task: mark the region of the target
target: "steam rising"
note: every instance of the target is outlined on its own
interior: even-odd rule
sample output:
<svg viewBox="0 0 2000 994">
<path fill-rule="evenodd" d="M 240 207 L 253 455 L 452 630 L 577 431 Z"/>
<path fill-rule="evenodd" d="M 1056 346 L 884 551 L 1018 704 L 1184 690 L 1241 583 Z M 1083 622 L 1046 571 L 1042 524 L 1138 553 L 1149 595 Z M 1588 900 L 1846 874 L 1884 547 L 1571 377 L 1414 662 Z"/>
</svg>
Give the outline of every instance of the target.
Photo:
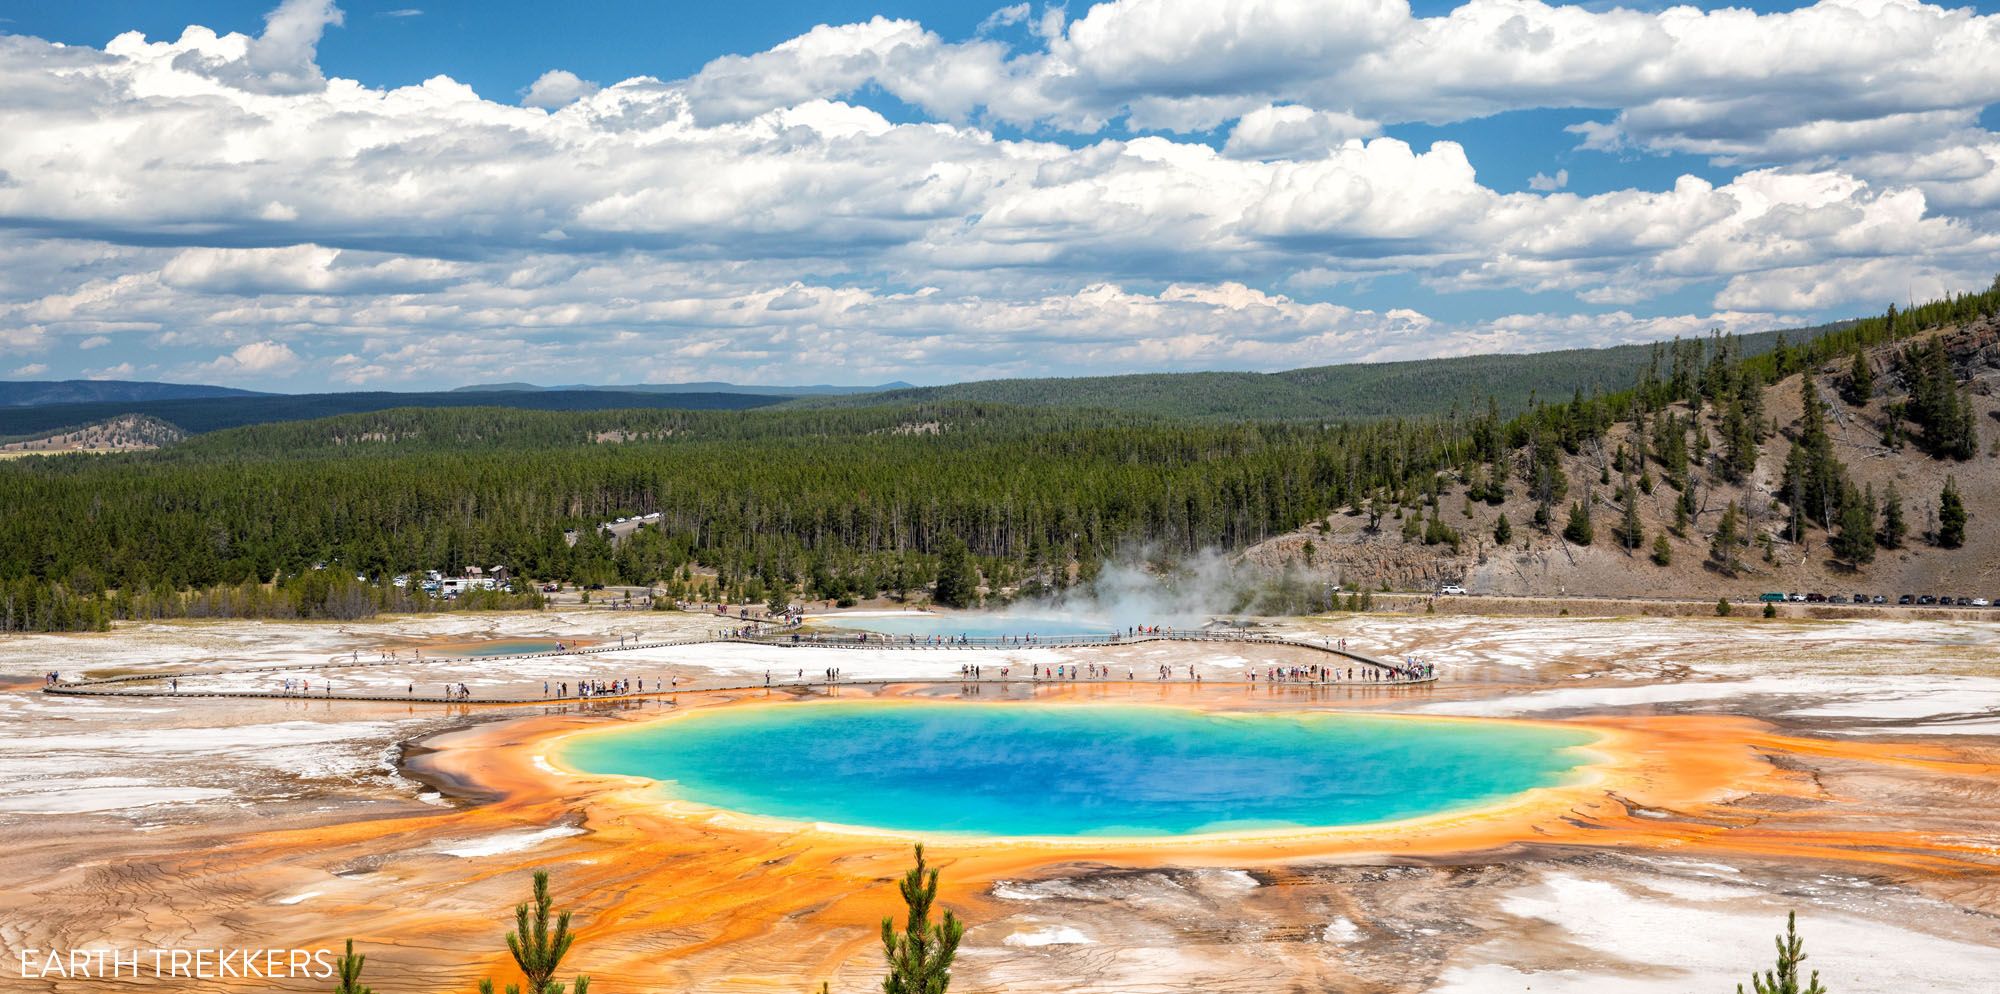
<svg viewBox="0 0 2000 994">
<path fill-rule="evenodd" d="M 1140 552 L 1128 553 L 1106 564 L 1090 583 L 1062 592 L 1015 602 L 998 613 L 1028 617 L 1070 617 L 1103 622 L 1111 626 L 1160 625 L 1198 627 L 1220 616 L 1277 609 L 1272 613 L 1293 613 L 1311 585 L 1289 572 L 1276 577 L 1268 570 L 1237 565 L 1230 557 L 1212 548 L 1192 555 L 1169 559 Z"/>
</svg>

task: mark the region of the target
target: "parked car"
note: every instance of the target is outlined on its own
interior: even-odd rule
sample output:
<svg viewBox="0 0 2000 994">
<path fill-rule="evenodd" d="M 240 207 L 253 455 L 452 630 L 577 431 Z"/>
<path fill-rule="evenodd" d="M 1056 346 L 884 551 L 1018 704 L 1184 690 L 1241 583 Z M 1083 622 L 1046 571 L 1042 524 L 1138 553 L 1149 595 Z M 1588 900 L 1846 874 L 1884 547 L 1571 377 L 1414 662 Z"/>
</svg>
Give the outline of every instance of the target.
<svg viewBox="0 0 2000 994">
<path fill-rule="evenodd" d="M 1439 589 L 1440 595 L 1462 595 L 1467 594 L 1466 588 L 1459 584 L 1444 584 Z"/>
<path fill-rule="evenodd" d="M 1810 603 L 1824 603 L 1828 600 L 1824 594 L 1814 592 L 1806 594 L 1806 601 Z"/>
<path fill-rule="evenodd" d="M 1767 592 L 1760 595 L 1760 600 L 1764 602 L 1783 602 L 1787 600 L 1785 593 L 1771 592 Z"/>
<path fill-rule="evenodd" d="M 554 593 L 559 592 L 561 588 L 559 583 L 545 583 L 540 587 L 542 593 Z"/>
<path fill-rule="evenodd" d="M 1915 602 L 1919 605 L 1932 605 L 1937 603 L 1937 598 L 1932 595 L 1920 595 Z"/>
<path fill-rule="evenodd" d="M 1910 605 L 1915 603 L 1916 599 L 1913 595 L 1906 594 L 1898 596 L 1897 605 Z"/>
<path fill-rule="evenodd" d="M 1990 606 L 1989 599 L 1982 597 L 1976 597 L 1972 599 L 1971 606 L 1980 607 Z"/>
<path fill-rule="evenodd" d="M 1972 598 L 1964 596 L 1960 596 L 1956 598 L 1956 606 L 1973 606 Z"/>
<path fill-rule="evenodd" d="M 1873 595 L 1872 602 L 1874 604 L 1880 605 L 1888 603 L 1885 595 L 1878 595 Z"/>
<path fill-rule="evenodd" d="M 1854 604 L 1865 604 L 1869 602 L 1868 595 L 1857 593 L 1850 596 L 1850 602 Z"/>
<path fill-rule="evenodd" d="M 1794 592 L 1789 595 L 1789 600 L 1792 602 L 1804 602 L 1808 599 L 1805 594 Z"/>
</svg>

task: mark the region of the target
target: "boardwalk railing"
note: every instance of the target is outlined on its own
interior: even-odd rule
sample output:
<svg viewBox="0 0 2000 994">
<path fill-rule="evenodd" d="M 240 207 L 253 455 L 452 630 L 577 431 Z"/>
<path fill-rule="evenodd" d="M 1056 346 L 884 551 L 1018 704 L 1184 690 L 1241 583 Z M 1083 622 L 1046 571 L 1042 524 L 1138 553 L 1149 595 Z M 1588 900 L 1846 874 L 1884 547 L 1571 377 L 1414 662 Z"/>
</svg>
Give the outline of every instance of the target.
<svg viewBox="0 0 2000 994">
<path fill-rule="evenodd" d="M 734 637 L 728 641 L 753 644 L 845 649 L 972 650 L 1111 647 L 1161 641 L 1268 645 L 1313 651 L 1340 657 L 1392 676 L 1398 682 L 1430 682 L 1436 678 L 1405 676 L 1406 668 L 1327 642 L 1287 636 L 1210 630 L 1177 630 L 1128 634 L 1124 633 L 1002 636 L 914 636 L 871 633 L 836 634 L 800 632 Z"/>
</svg>

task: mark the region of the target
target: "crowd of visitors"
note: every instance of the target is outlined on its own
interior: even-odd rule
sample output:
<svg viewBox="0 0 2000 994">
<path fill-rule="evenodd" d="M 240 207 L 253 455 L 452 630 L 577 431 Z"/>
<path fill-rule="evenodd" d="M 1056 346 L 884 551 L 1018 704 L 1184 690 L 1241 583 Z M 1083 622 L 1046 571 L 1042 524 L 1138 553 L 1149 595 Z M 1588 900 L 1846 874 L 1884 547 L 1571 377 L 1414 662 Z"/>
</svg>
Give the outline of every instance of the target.
<svg viewBox="0 0 2000 994">
<path fill-rule="evenodd" d="M 1437 678 L 1437 665 L 1409 654 L 1394 663 L 1349 652 L 1346 638 L 1311 642 L 1289 636 L 1245 634 L 1237 631 L 1181 630 L 1165 625 L 1133 625 L 1098 636 L 997 635 L 993 636 L 790 632 L 784 636 L 794 644 L 966 647 L 1063 646 L 1094 639 L 1105 645 L 1153 638 L 1214 639 L 1315 647 L 1347 656 L 1347 660 L 1323 661 L 1293 666 L 1247 666 L 1234 679 L 1271 685 L 1420 682 Z M 1115 681 L 1136 681 L 1136 667 L 1095 662 L 1035 662 L 1030 662 L 1027 679 L 1034 682 Z M 613 679 L 543 680 L 544 700 L 590 699 L 648 693 L 646 677 L 622 677 Z M 284 677 L 277 688 L 280 696 L 334 697 L 331 678 Z M 1206 673 L 1197 665 L 1156 664 L 1152 676 L 1157 682 L 1205 683 L 1217 675 L 1215 666 Z M 991 676 L 985 663 L 967 662 L 956 669 L 961 682 L 1011 681 L 1019 659 L 997 666 Z M 770 627 L 754 623 L 709 630 L 714 639 L 743 639 L 771 636 Z M 468 683 L 444 683 L 440 699 L 469 702 L 474 697 Z M 652 694 L 681 692 L 683 678 L 676 674 L 669 680 L 654 677 Z M 820 675 L 821 683 L 841 683 L 844 670 L 828 666 Z M 387 649 L 375 654 L 377 661 L 401 660 L 404 649 Z M 618 647 L 645 645 L 638 634 L 619 636 Z M 162 678 L 168 692 L 180 693 L 180 675 Z M 63 681 L 58 671 L 44 673 L 44 686 L 53 687 Z M 576 641 L 556 640 L 558 652 L 577 652 Z M 767 669 L 762 680 L 766 687 L 784 681 Z M 375 697 L 380 691 L 348 691 L 349 696 Z M 799 686 L 808 682 L 801 667 L 792 678 Z M 415 682 L 406 682 L 405 696 L 415 699 Z M 796 625 L 800 617 L 789 612 L 779 617 Z M 509 698 L 507 689 L 499 689 L 492 699 Z M 408 650 L 421 662 L 421 650 Z M 359 650 L 348 653 L 358 664 Z"/>
</svg>

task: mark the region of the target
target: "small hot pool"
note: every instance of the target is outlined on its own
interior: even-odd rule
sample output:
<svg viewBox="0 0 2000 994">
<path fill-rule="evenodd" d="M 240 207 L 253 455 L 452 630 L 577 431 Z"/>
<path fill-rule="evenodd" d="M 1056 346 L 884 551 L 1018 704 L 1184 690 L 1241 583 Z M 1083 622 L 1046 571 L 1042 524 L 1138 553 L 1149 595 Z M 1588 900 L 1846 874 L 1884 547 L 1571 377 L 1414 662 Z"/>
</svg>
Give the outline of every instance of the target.
<svg viewBox="0 0 2000 994">
<path fill-rule="evenodd" d="M 1324 713 L 1217 714 L 1170 707 L 832 702 L 716 710 L 572 740 L 560 758 L 575 770 L 654 778 L 679 798 L 754 815 L 894 830 L 1011 836 L 1158 835 L 1368 824 L 1468 808 L 1564 780 L 1587 760 L 1581 749 L 1596 737 L 1583 731 L 1499 722 L 1462 722 Z"/>
<path fill-rule="evenodd" d="M 513 639 L 481 642 L 450 650 L 445 654 L 478 657 L 519 655 L 553 652 L 572 643 L 556 640 Z"/>
</svg>

